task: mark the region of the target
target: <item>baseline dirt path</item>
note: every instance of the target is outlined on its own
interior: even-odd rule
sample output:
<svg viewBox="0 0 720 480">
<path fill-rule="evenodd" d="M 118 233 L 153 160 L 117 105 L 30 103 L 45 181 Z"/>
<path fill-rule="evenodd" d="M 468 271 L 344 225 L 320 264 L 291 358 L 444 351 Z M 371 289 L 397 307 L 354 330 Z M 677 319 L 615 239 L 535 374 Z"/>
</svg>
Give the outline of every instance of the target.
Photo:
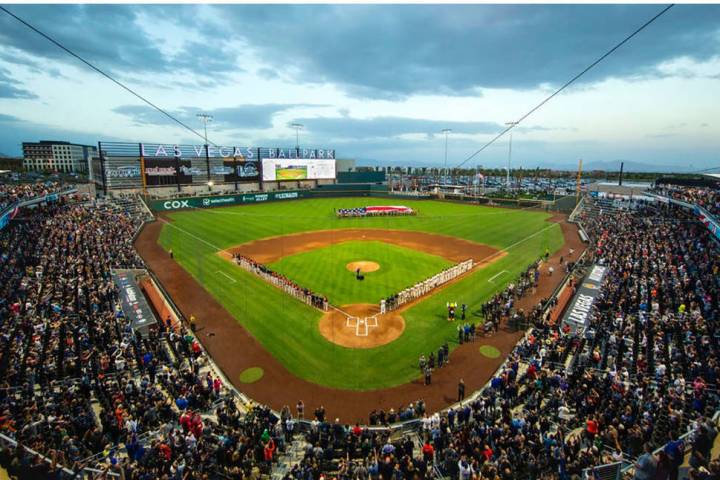
<svg viewBox="0 0 720 480">
<path fill-rule="evenodd" d="M 450 354 L 450 364 L 433 372 L 432 386 L 426 387 L 419 377 L 407 384 L 383 390 L 361 392 L 328 388 L 301 379 L 293 375 L 281 364 L 175 261 L 171 259 L 157 242 L 164 223 L 157 221 L 145 226 L 136 239 L 135 247 L 186 317 L 192 312 L 202 312 L 198 317 L 198 338 L 230 381 L 240 390 L 255 400 L 279 410 L 285 405 L 293 407 L 300 398 L 305 402 L 307 419 L 317 406 L 324 405 L 328 418 L 338 417 L 345 423 L 357 422 L 366 423 L 369 412 L 374 409 L 394 409 L 423 398 L 429 411 L 435 411 L 455 402 L 458 380 L 463 377 L 468 393 L 476 390 L 486 383 L 512 349 L 523 333 L 500 330 L 496 335 L 459 346 Z M 574 225 L 565 222 L 565 216 L 557 216 L 549 220 L 561 224 L 566 244 L 549 259 L 559 272 L 558 262 L 561 255 L 567 256 L 568 248 L 575 248 L 575 259 L 584 248 Z M 549 296 L 562 278 L 560 273 L 550 277 L 542 276 L 536 296 L 523 298 L 517 305 L 526 310 L 541 299 Z M 242 370 L 260 365 L 264 370 L 263 379 L 251 384 L 241 384 L 238 379 Z M 497 359 L 482 357 L 477 349 L 484 344 L 494 346 L 502 353 Z"/>
<path fill-rule="evenodd" d="M 479 262 L 493 255 L 498 250 L 483 244 L 448 236 L 422 232 L 370 228 L 366 229 L 345 229 L 313 231 L 266 238 L 249 242 L 224 250 L 232 255 L 236 253 L 251 258 L 257 262 L 267 265 L 287 256 L 348 241 L 380 241 L 442 257 L 457 263 L 472 258 L 475 262 Z"/>
</svg>

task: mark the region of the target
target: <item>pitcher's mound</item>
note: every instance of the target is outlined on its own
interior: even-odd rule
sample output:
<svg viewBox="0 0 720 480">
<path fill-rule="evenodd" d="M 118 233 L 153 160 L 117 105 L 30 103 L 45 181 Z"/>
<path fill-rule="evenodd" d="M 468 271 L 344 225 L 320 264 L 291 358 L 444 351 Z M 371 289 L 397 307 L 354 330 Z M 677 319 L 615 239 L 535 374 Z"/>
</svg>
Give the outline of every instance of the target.
<svg viewBox="0 0 720 480">
<path fill-rule="evenodd" d="M 378 305 L 368 304 L 354 304 L 341 307 L 341 311 L 332 309 L 322 316 L 319 323 L 319 328 L 322 335 L 329 341 L 344 347 L 369 349 L 387 344 L 397 339 L 403 333 L 405 326 L 404 318 L 395 311 L 380 315 Z"/>
<path fill-rule="evenodd" d="M 370 261 L 358 261 L 352 262 L 346 265 L 347 270 L 354 272 L 359 268 L 361 273 L 373 272 L 380 269 L 380 265 L 378 263 Z"/>
</svg>

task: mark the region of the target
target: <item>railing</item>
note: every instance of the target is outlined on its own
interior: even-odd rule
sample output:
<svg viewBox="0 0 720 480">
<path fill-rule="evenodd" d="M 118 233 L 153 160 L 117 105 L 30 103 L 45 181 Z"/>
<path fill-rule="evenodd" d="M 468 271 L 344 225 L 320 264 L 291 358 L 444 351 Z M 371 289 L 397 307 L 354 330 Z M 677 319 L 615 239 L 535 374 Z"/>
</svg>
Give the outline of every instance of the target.
<svg viewBox="0 0 720 480">
<path fill-rule="evenodd" d="M 568 219 L 571 222 L 575 222 L 577 215 L 584 209 L 585 197 L 583 196 L 578 203 L 569 216 Z"/>
<path fill-rule="evenodd" d="M 45 202 L 56 201 L 61 196 L 72 194 L 77 192 L 77 188 L 71 188 L 63 191 L 38 197 L 28 200 L 19 201 L 9 205 L 0 212 L 0 230 L 2 230 L 9 222 L 12 219 L 11 214 L 17 209 Z"/>
</svg>

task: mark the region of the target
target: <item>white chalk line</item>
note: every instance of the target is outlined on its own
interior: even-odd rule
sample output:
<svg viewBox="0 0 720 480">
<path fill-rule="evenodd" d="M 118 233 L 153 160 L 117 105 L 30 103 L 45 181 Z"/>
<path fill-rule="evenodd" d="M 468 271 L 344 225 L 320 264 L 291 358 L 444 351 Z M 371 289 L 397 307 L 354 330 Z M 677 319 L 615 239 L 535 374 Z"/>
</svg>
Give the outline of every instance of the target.
<svg viewBox="0 0 720 480">
<path fill-rule="evenodd" d="M 218 273 L 224 276 L 228 279 L 234 283 L 237 283 L 237 281 L 233 278 L 228 275 L 224 272 L 220 270 L 219 270 L 215 272 Z"/>
<path fill-rule="evenodd" d="M 171 227 L 176 229 L 201 242 L 222 253 L 226 252 L 229 249 L 223 249 L 209 242 L 204 239 L 193 234 L 182 228 L 181 228 L 166 220 L 161 218 L 157 219 L 162 222 Z"/>
<path fill-rule="evenodd" d="M 509 273 L 508 272 L 507 270 L 503 270 L 501 271 L 489 279 L 488 280 L 489 283 L 493 283 L 493 280 L 497 278 L 499 276 L 505 273 Z"/>
<path fill-rule="evenodd" d="M 349 316 L 346 319 L 346 327 L 355 328 L 355 335 L 359 337 L 367 337 L 371 328 L 377 327 L 378 325 L 377 315 L 372 315 L 374 316 L 359 318 L 361 317 Z M 364 333 L 361 333 L 361 327 L 364 327 Z M 372 324 L 368 320 L 375 320 Z M 356 320 L 351 324 L 353 319 Z"/>
</svg>

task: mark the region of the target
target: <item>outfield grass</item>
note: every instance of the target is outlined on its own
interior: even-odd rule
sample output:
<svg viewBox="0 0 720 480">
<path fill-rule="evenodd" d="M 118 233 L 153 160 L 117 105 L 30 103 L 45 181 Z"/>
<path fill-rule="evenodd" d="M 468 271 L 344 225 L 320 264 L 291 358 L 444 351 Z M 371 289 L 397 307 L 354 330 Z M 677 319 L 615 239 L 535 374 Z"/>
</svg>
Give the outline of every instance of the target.
<svg viewBox="0 0 720 480">
<path fill-rule="evenodd" d="M 452 262 L 437 256 L 378 241 L 348 241 L 285 257 L 269 265 L 274 270 L 284 275 L 304 287 L 326 296 L 331 304 L 340 305 L 359 303 L 379 303 L 380 300 L 435 274 L 451 266 Z M 359 260 L 377 262 L 381 267 L 377 271 L 365 273 L 363 282 L 356 280 L 355 273 L 347 270 L 346 264 Z"/>
<path fill-rule="evenodd" d="M 549 214 L 520 210 L 492 208 L 433 201 L 391 200 L 360 198 L 332 198 L 303 200 L 171 213 L 173 224 L 164 226 L 160 240 L 162 247 L 173 250 L 176 260 L 212 294 L 267 349 L 295 375 L 319 384 L 340 388 L 366 390 L 389 387 L 405 383 L 418 376 L 417 357 L 435 350 L 447 339 L 453 349 L 457 326 L 445 320 L 445 303 L 450 300 L 468 304 L 471 321 L 482 322 L 478 312 L 482 303 L 502 288 L 548 249 L 553 252 L 562 246 L 563 240 L 560 226 L 546 222 Z M 329 342 L 320 333 L 317 326 L 321 314 L 218 256 L 217 251 L 252 240 L 304 231 L 362 227 L 422 231 L 459 237 L 508 251 L 504 257 L 405 311 L 406 329 L 399 339 L 387 345 L 371 349 L 348 349 Z M 418 216 L 337 219 L 334 209 L 400 202 L 417 210 Z M 492 283 L 486 281 L 495 274 L 502 274 Z"/>
</svg>

